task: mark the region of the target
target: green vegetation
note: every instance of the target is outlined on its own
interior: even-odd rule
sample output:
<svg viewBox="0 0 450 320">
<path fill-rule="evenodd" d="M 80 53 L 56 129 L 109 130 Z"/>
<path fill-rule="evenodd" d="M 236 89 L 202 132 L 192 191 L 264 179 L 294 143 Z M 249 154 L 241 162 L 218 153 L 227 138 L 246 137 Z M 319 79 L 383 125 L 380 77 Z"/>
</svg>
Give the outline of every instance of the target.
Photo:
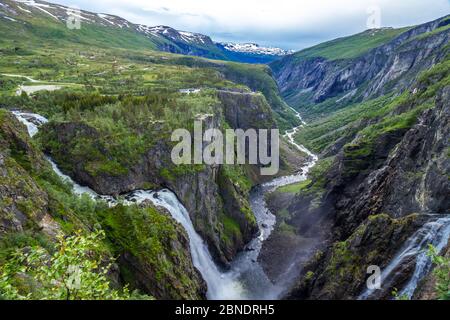
<svg viewBox="0 0 450 320">
<path fill-rule="evenodd" d="M 219 174 L 219 186 L 220 194 L 224 207 L 223 213 L 219 215 L 219 220 L 223 227 L 223 231 L 221 239 L 226 246 L 235 247 L 237 243 L 243 244 L 245 240 L 243 233 L 256 227 L 257 224 L 256 219 L 250 207 L 249 200 L 249 194 L 252 184 L 250 180 L 245 173 L 245 167 L 233 165 L 222 165 Z"/>
<path fill-rule="evenodd" d="M 0 266 L 0 298 L 11 300 L 94 300 L 107 300 L 150 299 L 150 297 L 130 293 L 127 287 L 120 291 L 113 289 L 108 278 L 108 273 L 113 262 L 111 258 L 105 260 L 101 242 L 105 235 L 101 232 L 95 232 L 85 236 L 80 233 L 69 237 L 59 236 L 53 252 L 49 252 L 41 247 L 33 247 L 16 251 L 6 263 Z"/>
<path fill-rule="evenodd" d="M 329 60 L 346 59 L 353 58 L 361 55 L 368 51 L 385 43 L 402 33 L 408 30 L 408 28 L 392 29 L 394 28 L 385 28 L 381 29 L 371 29 L 355 35 L 336 39 L 331 41 L 325 42 L 307 49 L 302 50 L 293 55 L 295 59 L 301 59 L 317 57 L 325 58 Z"/>
<path fill-rule="evenodd" d="M 436 287 L 435 287 L 438 299 L 443 300 L 450 300 L 450 258 L 444 256 L 440 256 L 436 249 L 430 245 L 428 254 L 432 259 L 435 266 L 433 273 L 436 279 Z"/>
<path fill-rule="evenodd" d="M 72 186 L 62 181 L 53 171 L 19 123 L 8 111 L 0 110 L 0 154 L 5 175 L 0 176 L 0 183 L 5 187 L 1 189 L 0 214 L 3 229 L 0 239 L 0 265 L 9 268 L 8 262 L 18 249 L 33 247 L 39 247 L 40 252 L 54 253 L 56 247 L 53 233 L 71 236 L 75 234 L 82 236 L 89 234 L 94 230 L 105 232 L 106 238 L 98 236 L 98 244 L 101 248 L 103 256 L 113 256 L 118 257 L 125 254 L 137 260 L 136 268 L 142 265 L 153 272 L 148 275 L 148 287 L 158 288 L 153 284 L 161 280 L 167 285 L 163 292 L 154 289 L 155 294 L 183 298 L 198 298 L 198 283 L 185 274 L 192 266 L 187 251 L 175 249 L 184 234 L 167 214 L 153 207 L 121 206 L 110 208 L 103 201 L 95 201 L 87 196 L 79 197 L 72 193 Z M 23 293 L 29 293 L 31 298 L 45 299 L 32 290 L 32 285 L 39 285 L 26 278 L 19 276 L 17 282 L 4 284 L 10 289 L 13 284 L 23 288 Z M 127 274 L 127 264 L 119 259 L 120 274 L 133 289 L 142 287 L 138 285 L 135 273 Z M 22 227 L 15 229 L 17 218 L 14 214 L 19 211 L 24 215 Z M 127 294 L 118 296 L 135 299 L 140 296 Z M 100 296 L 81 296 L 86 299 L 101 298 Z M 16 277 L 8 276 L 6 281 L 16 281 Z M 42 218 L 46 219 L 46 228 L 42 223 Z M 51 298 L 60 299 L 59 295 Z"/>
<path fill-rule="evenodd" d="M 146 177 L 136 184 L 130 184 L 130 188 L 157 188 L 178 183 L 181 178 L 187 179 L 206 169 L 201 165 L 173 165 L 169 158 L 171 146 L 170 135 L 174 129 L 181 128 L 192 130 L 194 119 L 208 115 L 222 127 L 227 127 L 216 91 L 229 90 L 241 92 L 257 92 L 254 103 L 261 105 L 272 125 L 272 118 L 276 118 L 282 130 L 298 124 L 298 120 L 279 96 L 277 86 L 267 67 L 182 56 L 155 51 L 160 44 L 156 38 L 140 35 L 128 28 L 103 27 L 87 23 L 79 30 L 71 30 L 43 14 L 23 25 L 0 21 L 2 36 L 0 40 L 0 107 L 11 110 L 16 109 L 38 113 L 50 119 L 30 143 L 51 156 L 63 171 L 80 179 L 79 183 L 92 185 L 100 181 L 106 189 L 110 184 L 103 181 L 133 181 L 137 172 Z M 61 182 L 44 161 L 41 167 L 33 167 L 33 162 L 23 150 L 13 148 L 14 180 L 4 182 L 18 188 L 22 180 L 28 183 L 24 201 L 19 201 L 20 209 L 32 218 L 48 213 L 64 234 L 71 234 L 77 229 L 91 230 L 95 227 L 105 230 L 108 249 L 115 256 L 125 255 L 154 271 L 154 276 L 173 288 L 158 288 L 164 295 L 176 298 L 199 298 L 198 279 L 187 279 L 180 269 L 188 270 L 190 265 L 186 254 L 171 248 L 183 231 L 167 224 L 172 220 L 155 209 L 128 207 L 109 208 L 105 203 L 73 195 L 70 186 Z M 224 168 L 221 175 L 229 197 L 223 198 L 219 195 L 210 201 L 222 202 L 224 209 L 218 214 L 217 225 L 207 225 L 201 230 L 207 233 L 218 232 L 224 252 L 240 246 L 251 233 L 256 222 L 247 199 L 252 184 L 248 178 L 253 173 L 246 167 Z M 0 242 L 0 258 L 8 255 L 13 248 L 52 241 L 40 229 L 35 220 L 29 219 L 29 229 L 25 230 L 22 237 L 6 236 Z M 19 85 L 33 86 L 45 84 L 62 86 L 58 91 L 41 91 L 31 94 L 15 95 Z M 119 259 L 121 276 L 133 287 L 141 287 L 132 266 Z M 10 211 L 17 202 L 12 196 L 0 202 L 0 207 Z M 180 89 L 201 89 L 200 93 L 188 94 L 180 93 Z"/>
<path fill-rule="evenodd" d="M 310 181 L 309 179 L 304 181 L 284 186 L 277 189 L 278 192 L 287 193 L 296 193 L 300 192 L 304 190 L 311 184 L 311 179 Z"/>
<path fill-rule="evenodd" d="M 416 93 L 407 92 L 395 97 L 388 95 L 360 103 L 353 104 L 319 119 L 313 121 L 299 131 L 295 138 L 297 142 L 304 145 L 311 150 L 318 153 L 333 145 L 340 138 L 344 138 L 350 142 L 358 132 L 364 136 L 361 141 L 373 141 L 378 136 L 394 131 L 407 129 L 416 122 L 418 114 L 434 105 L 434 98 L 438 90 L 450 84 L 450 61 L 446 60 L 420 75 L 415 86 L 419 88 Z M 402 110 L 399 114 L 397 110 Z"/>
<path fill-rule="evenodd" d="M 231 245 L 235 242 L 240 241 L 242 241 L 242 233 L 240 229 L 240 227 L 237 221 L 230 217 L 225 215 L 223 215 L 220 220 L 221 220 L 224 230 L 223 237 L 223 241 L 229 245 Z"/>
<path fill-rule="evenodd" d="M 326 176 L 334 161 L 334 157 L 330 157 L 328 158 L 324 158 L 319 160 L 316 164 L 311 170 L 308 175 L 308 179 L 304 181 L 298 183 L 287 185 L 277 189 L 277 192 L 288 193 L 299 193 L 303 195 L 309 195 L 313 196 L 318 199 L 320 198 L 325 190 Z"/>
<path fill-rule="evenodd" d="M 132 166 L 141 161 L 144 154 L 162 139 L 169 140 L 171 131 L 176 128 L 192 128 L 194 119 L 197 114 L 211 113 L 213 105 L 218 104 L 213 95 L 207 92 L 196 95 L 182 96 L 178 94 L 149 94 L 143 97 L 124 96 L 116 97 L 102 97 L 96 94 L 76 95 L 62 91 L 52 93 L 50 99 L 48 94 L 38 94 L 33 99 L 35 108 L 45 101 L 55 101 L 46 108 L 48 113 L 53 114 L 55 121 L 48 124 L 39 134 L 38 138 L 44 148 L 53 155 L 58 162 L 65 164 L 64 168 L 69 172 L 73 170 L 73 164 L 82 164 L 82 169 L 94 177 L 98 175 L 120 176 L 125 175 Z M 65 137 L 60 137 L 61 131 L 65 131 Z"/>
</svg>

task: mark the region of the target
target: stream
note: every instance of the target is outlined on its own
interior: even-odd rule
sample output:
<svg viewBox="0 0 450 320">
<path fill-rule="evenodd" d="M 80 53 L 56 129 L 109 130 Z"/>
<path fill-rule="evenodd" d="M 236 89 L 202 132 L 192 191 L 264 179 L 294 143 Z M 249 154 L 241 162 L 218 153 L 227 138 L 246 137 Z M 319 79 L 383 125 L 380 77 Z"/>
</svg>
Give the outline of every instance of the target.
<svg viewBox="0 0 450 320">
<path fill-rule="evenodd" d="M 200 272 L 208 287 L 207 298 L 214 300 L 245 300 L 250 299 L 263 300 L 280 298 L 286 287 L 286 283 L 272 283 L 267 276 L 258 261 L 263 242 L 269 237 L 275 226 L 276 218 L 268 209 L 264 198 L 266 194 L 271 192 L 282 186 L 305 180 L 309 171 L 319 159 L 303 146 L 297 144 L 294 140 L 294 135 L 302 125 L 287 131 L 285 136 L 298 150 L 307 154 L 309 158 L 299 173 L 289 176 L 280 177 L 253 188 L 250 195 L 250 204 L 256 218 L 259 228 L 259 233 L 233 261 L 229 270 L 223 271 L 215 263 L 206 244 L 195 230 L 187 210 L 172 191 L 165 189 L 157 191 L 147 190 L 137 190 L 124 195 L 119 199 L 106 195 L 100 195 L 88 187 L 79 185 L 59 169 L 57 165 L 50 157 L 46 157 L 56 174 L 73 185 L 73 192 L 78 195 L 86 194 L 95 200 L 102 200 L 115 207 L 119 202 L 125 205 L 140 204 L 149 200 L 155 205 L 166 208 L 174 219 L 183 226 L 188 235 L 193 264 Z M 381 276 L 382 282 L 391 283 L 401 274 L 402 266 L 415 258 L 415 266 L 412 274 L 399 292 L 399 296 L 412 297 L 421 279 L 428 274 L 432 266 L 431 258 L 426 254 L 429 243 L 434 245 L 439 253 L 445 246 L 450 236 L 450 216 L 434 216 L 411 236 L 383 271 Z M 29 135 L 33 137 L 39 130 L 39 126 L 46 123 L 47 119 L 37 114 L 13 111 L 17 119 L 27 127 Z M 357 298 L 362 299 L 368 299 L 376 297 L 377 291 L 367 289 Z"/>
<path fill-rule="evenodd" d="M 241 300 L 250 299 L 277 299 L 281 293 L 284 287 L 275 285 L 270 281 L 257 261 L 263 241 L 267 239 L 275 226 L 276 218 L 266 207 L 264 195 L 282 186 L 305 180 L 308 172 L 315 164 L 318 158 L 302 146 L 295 143 L 293 136 L 299 128 L 295 128 L 284 134 L 290 143 L 309 156 L 309 160 L 298 174 L 277 178 L 269 182 L 253 188 L 250 197 L 250 203 L 259 227 L 259 235 L 249 243 L 244 251 L 237 255 L 229 270 L 223 271 L 216 265 L 204 241 L 195 230 L 187 210 L 172 191 L 165 189 L 159 191 L 145 190 L 137 190 L 124 195 L 119 199 L 106 195 L 100 195 L 88 187 L 79 185 L 68 176 L 64 174 L 50 157 L 46 156 L 54 171 L 62 180 L 70 182 L 73 186 L 73 192 L 78 195 L 86 194 L 95 200 L 102 200 L 115 207 L 119 202 L 125 205 L 138 204 L 150 200 L 154 205 L 166 208 L 174 219 L 183 226 L 188 235 L 193 264 L 199 271 L 206 282 L 208 287 L 207 298 L 217 300 L 237 299 Z M 16 118 L 27 127 L 28 133 L 32 138 L 38 131 L 40 126 L 49 121 L 41 115 L 17 111 L 12 111 Z"/>
</svg>

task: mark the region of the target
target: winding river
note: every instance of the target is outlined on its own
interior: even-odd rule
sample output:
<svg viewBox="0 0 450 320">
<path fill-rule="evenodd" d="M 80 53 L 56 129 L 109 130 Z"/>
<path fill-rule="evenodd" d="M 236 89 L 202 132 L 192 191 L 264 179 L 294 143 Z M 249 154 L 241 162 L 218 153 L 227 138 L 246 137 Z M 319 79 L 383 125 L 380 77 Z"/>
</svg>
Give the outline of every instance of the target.
<svg viewBox="0 0 450 320">
<path fill-rule="evenodd" d="M 300 151 L 307 154 L 308 160 L 298 174 L 278 178 L 253 188 L 250 195 L 250 203 L 259 227 L 259 233 L 233 261 L 228 271 L 221 270 L 213 260 L 206 244 L 195 230 L 187 210 L 172 191 L 165 189 L 157 191 L 147 190 L 137 190 L 124 195 L 119 200 L 107 195 L 100 195 L 90 188 L 79 185 L 68 176 L 61 172 L 57 165 L 50 157 L 46 157 L 56 174 L 73 185 L 73 192 L 78 195 L 87 194 L 93 199 L 106 201 L 111 206 L 116 206 L 119 202 L 125 205 L 138 204 L 148 200 L 157 206 L 165 207 L 174 219 L 183 226 L 188 235 L 193 264 L 200 272 L 207 284 L 208 289 L 207 294 L 207 299 L 218 300 L 275 299 L 280 298 L 285 289 L 285 284 L 275 284 L 270 281 L 258 261 L 263 242 L 269 237 L 275 226 L 276 218 L 268 209 L 265 200 L 265 195 L 282 186 L 305 180 L 309 171 L 319 159 L 303 146 L 297 144 L 294 140 L 294 135 L 304 123 L 300 126 L 289 130 L 285 134 L 285 138 Z M 420 281 L 431 269 L 432 265 L 431 260 L 426 253 L 427 246 L 432 243 L 440 252 L 445 246 L 450 236 L 450 216 L 441 216 L 433 217 L 407 240 L 402 248 L 382 272 L 382 280 L 387 280 L 399 274 L 402 265 L 409 260 L 415 259 L 415 268 L 399 294 L 411 299 Z M 31 137 L 37 133 L 41 125 L 47 122 L 47 119 L 37 114 L 13 111 L 16 118 L 26 126 Z M 369 299 L 377 293 L 372 290 L 367 290 L 360 295 L 359 299 Z"/>
</svg>

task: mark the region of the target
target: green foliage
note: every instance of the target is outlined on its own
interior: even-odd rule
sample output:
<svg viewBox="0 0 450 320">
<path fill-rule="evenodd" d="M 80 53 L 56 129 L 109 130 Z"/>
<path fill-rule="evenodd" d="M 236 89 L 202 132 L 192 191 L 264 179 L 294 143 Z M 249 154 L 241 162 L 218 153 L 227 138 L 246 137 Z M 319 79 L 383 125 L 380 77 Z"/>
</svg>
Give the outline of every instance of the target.
<svg viewBox="0 0 450 320">
<path fill-rule="evenodd" d="M 277 192 L 288 193 L 297 193 L 306 190 L 307 187 L 311 184 L 311 180 L 307 179 L 307 180 L 292 184 L 287 185 L 279 188 L 278 187 Z"/>
<path fill-rule="evenodd" d="M 297 189 L 301 194 L 313 196 L 319 200 L 325 190 L 326 179 L 326 175 L 331 167 L 334 161 L 334 157 L 327 157 L 319 160 L 309 173 L 308 179 L 295 186 L 288 187 L 288 189 Z"/>
<path fill-rule="evenodd" d="M 322 57 L 331 60 L 355 58 L 363 54 L 371 49 L 379 46 L 387 42 L 402 33 L 408 30 L 408 28 L 395 29 L 389 28 L 382 29 L 368 30 L 358 34 L 329 41 L 307 49 L 301 50 L 293 56 L 297 59 L 302 59 L 316 57 Z"/>
<path fill-rule="evenodd" d="M 156 265 L 161 265 L 160 271 L 167 271 L 169 261 L 161 259 L 161 257 L 165 247 L 164 242 L 176 238 L 176 230 L 171 220 L 168 216 L 159 213 L 155 208 L 151 207 L 142 209 L 137 206 L 127 206 L 119 205 L 106 211 L 99 213 L 102 226 L 106 229 L 106 234 L 112 245 L 114 250 L 118 254 L 122 252 L 127 251 L 138 257 L 142 257 Z"/>
<path fill-rule="evenodd" d="M 406 294 L 400 295 L 397 288 L 393 288 L 392 293 L 391 291 L 392 297 L 396 300 L 410 300 Z"/>
<path fill-rule="evenodd" d="M 356 133 L 359 128 L 353 123 L 357 123 L 385 115 L 403 100 L 405 95 L 395 98 L 388 96 L 384 96 L 365 102 L 354 104 L 330 114 L 329 113 L 309 123 L 298 131 L 300 132 L 295 136 L 295 140 L 299 143 L 304 145 L 311 150 L 315 152 L 320 152 L 339 138 L 345 136 L 350 136 Z"/>
<path fill-rule="evenodd" d="M 435 266 L 433 273 L 436 279 L 436 284 L 435 288 L 438 298 L 442 300 L 450 300 L 450 258 L 444 256 L 440 256 L 436 249 L 430 245 L 429 249 L 428 254 L 431 258 Z"/>
<path fill-rule="evenodd" d="M 52 254 L 40 247 L 27 248 L 16 252 L 0 269 L 0 295 L 3 299 L 14 300 L 32 299 L 45 300 L 107 300 L 130 299 L 132 295 L 126 287 L 121 291 L 112 289 L 107 275 L 109 271 L 112 261 L 106 262 L 101 251 L 101 242 L 104 237 L 103 232 L 96 232 L 85 236 L 78 234 L 69 237 L 59 236 L 55 250 Z M 30 289 L 23 291 L 24 287 Z"/>
<path fill-rule="evenodd" d="M 242 240 L 242 234 L 238 222 L 229 216 L 223 215 L 220 219 L 223 225 L 224 231 L 223 235 L 225 242 L 231 245 L 231 244 L 237 240 Z"/>
<path fill-rule="evenodd" d="M 409 128 L 416 123 L 418 115 L 424 110 L 433 107 L 436 94 L 441 89 L 450 84 L 450 60 L 445 60 L 419 76 L 414 86 L 418 90 L 415 94 L 407 91 L 396 97 L 389 95 L 382 96 L 378 98 L 350 105 L 337 111 L 329 110 L 327 114 L 311 122 L 299 131 L 295 137 L 296 141 L 315 152 L 321 152 L 327 147 L 332 145 L 340 138 L 353 139 L 357 132 L 361 132 L 365 137 L 366 144 L 383 134 Z M 324 110 L 318 110 L 311 112 L 321 114 Z M 367 123 L 374 123 L 368 127 Z"/>
</svg>

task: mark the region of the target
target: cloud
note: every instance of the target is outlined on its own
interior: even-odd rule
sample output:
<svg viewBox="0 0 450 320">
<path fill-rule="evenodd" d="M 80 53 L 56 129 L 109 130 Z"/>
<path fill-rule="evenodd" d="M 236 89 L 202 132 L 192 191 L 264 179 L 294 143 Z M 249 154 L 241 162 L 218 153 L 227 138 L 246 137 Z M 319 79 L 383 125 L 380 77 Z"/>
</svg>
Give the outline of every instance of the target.
<svg viewBox="0 0 450 320">
<path fill-rule="evenodd" d="M 83 9 L 119 15 L 133 22 L 151 25 L 168 25 L 179 29 L 203 33 L 209 35 L 218 40 L 233 41 L 247 41 L 258 42 L 265 45 L 276 45 L 296 49 L 333 38 L 367 30 L 368 8 L 373 6 L 380 7 L 381 26 L 390 26 L 397 27 L 422 23 L 445 15 L 450 13 L 450 5 L 448 0 L 335 0 L 229 0 L 225 1 L 201 0 L 190 1 L 180 0 L 124 0 L 53 0 L 56 2 L 68 5 L 76 4 Z"/>
</svg>

